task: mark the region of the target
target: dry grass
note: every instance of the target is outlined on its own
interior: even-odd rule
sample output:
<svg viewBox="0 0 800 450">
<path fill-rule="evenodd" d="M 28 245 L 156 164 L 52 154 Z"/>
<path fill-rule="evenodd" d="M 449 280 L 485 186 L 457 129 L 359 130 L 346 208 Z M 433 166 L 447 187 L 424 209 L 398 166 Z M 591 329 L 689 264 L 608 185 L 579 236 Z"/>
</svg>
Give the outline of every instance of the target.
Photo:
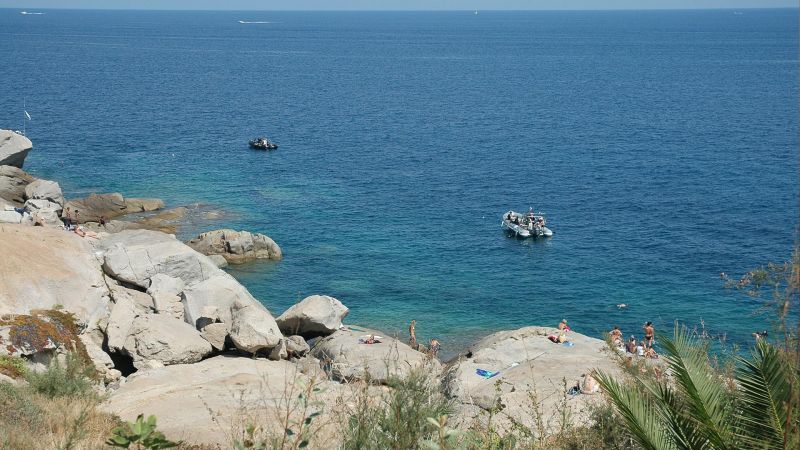
<svg viewBox="0 0 800 450">
<path fill-rule="evenodd" d="M 84 398 L 66 397 L 51 398 L 44 395 L 35 393 L 27 387 L 15 387 L 8 384 L 0 383 L 0 448 L 24 450 L 57 449 L 98 449 L 107 448 L 104 443 L 113 428 L 119 424 L 115 416 L 97 411 L 98 399 L 92 395 Z"/>
</svg>

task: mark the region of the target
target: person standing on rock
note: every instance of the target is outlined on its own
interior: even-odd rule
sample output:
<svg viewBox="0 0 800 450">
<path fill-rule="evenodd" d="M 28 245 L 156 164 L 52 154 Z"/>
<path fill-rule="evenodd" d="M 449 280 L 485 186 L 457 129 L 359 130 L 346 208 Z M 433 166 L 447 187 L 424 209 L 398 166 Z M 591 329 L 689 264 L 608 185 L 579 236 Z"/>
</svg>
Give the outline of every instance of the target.
<svg viewBox="0 0 800 450">
<path fill-rule="evenodd" d="M 653 322 L 649 321 L 645 323 L 644 329 L 645 335 L 643 345 L 645 349 L 652 348 L 654 339 L 654 328 L 652 323 Z"/>
<path fill-rule="evenodd" d="M 73 212 L 75 213 L 74 221 L 74 225 L 77 226 L 80 224 L 79 217 L 79 212 L 77 209 Z"/>
<path fill-rule="evenodd" d="M 70 209 L 71 208 L 67 207 L 66 208 L 63 215 L 62 220 L 64 224 L 67 229 L 70 229 L 71 225 L 72 225 L 72 221 Z"/>
<path fill-rule="evenodd" d="M 409 332 L 410 336 L 409 341 L 409 345 L 412 349 L 417 350 L 419 349 L 419 345 L 415 334 L 415 328 L 416 322 L 417 321 L 413 320 L 410 323 L 409 328 Z"/>
</svg>

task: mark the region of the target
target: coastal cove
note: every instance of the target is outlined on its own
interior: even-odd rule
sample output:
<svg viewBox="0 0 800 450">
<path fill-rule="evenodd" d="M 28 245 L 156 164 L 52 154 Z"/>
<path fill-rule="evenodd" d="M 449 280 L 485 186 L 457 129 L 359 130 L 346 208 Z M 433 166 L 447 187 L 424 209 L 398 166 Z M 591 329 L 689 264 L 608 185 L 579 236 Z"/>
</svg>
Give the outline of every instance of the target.
<svg viewBox="0 0 800 450">
<path fill-rule="evenodd" d="M 409 13 L 139 12 L 53 11 L 30 17 L 5 9 L 0 16 L 0 48 L 14 63 L 1 66 L 0 128 L 19 128 L 23 97 L 33 120 L 26 125 L 34 146 L 25 166 L 36 177 L 58 180 L 68 200 L 97 192 L 121 192 L 130 197 L 160 197 L 171 207 L 200 203 L 215 214 L 212 220 L 183 224 L 178 237 L 183 240 L 217 227 L 269 234 L 282 248 L 283 260 L 251 263 L 225 269 L 271 310 L 279 313 L 312 293 L 331 295 L 350 307 L 348 320 L 404 337 L 408 321 L 416 318 L 420 339 L 439 338 L 448 356 L 496 330 L 555 324 L 564 317 L 579 333 L 598 338 L 616 324 L 627 334 L 641 335 L 646 319 L 665 331 L 676 319 L 738 343 L 749 342 L 751 332 L 769 327 L 769 318 L 753 315 L 757 302 L 721 288 L 720 271 L 736 276 L 767 262 L 787 260 L 797 222 L 797 10 L 633 12 L 512 13 Z M 550 240 L 522 241 L 505 237 L 500 228 L 500 215 L 509 209 L 526 210 L 530 205 L 545 212 L 555 234 Z M 270 154 L 247 149 L 247 140 L 265 132 L 281 146 Z M 239 20 L 272 22 L 268 24 L 239 24 Z"/>
</svg>

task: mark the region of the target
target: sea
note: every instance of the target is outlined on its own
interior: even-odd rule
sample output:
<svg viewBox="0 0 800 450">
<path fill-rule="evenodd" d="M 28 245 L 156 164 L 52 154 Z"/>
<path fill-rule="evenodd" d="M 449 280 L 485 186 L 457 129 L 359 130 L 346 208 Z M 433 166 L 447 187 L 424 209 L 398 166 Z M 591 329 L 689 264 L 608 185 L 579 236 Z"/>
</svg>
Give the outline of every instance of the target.
<svg viewBox="0 0 800 450">
<path fill-rule="evenodd" d="M 617 324 L 625 335 L 641 336 L 644 321 L 653 321 L 657 331 L 669 333 L 677 322 L 730 344 L 750 344 L 752 331 L 769 329 L 776 315 L 758 299 L 723 286 L 722 271 L 734 279 L 763 264 L 789 260 L 798 227 L 798 9 L 640 11 L 250 12 L 39 10 L 39 16 L 0 8 L 0 128 L 24 128 L 34 145 L 24 168 L 36 176 L 58 180 L 68 199 L 102 191 L 165 199 L 169 207 L 193 205 L 211 212 L 180 229 L 183 240 L 214 227 L 267 233 L 284 249 L 282 261 L 253 263 L 227 269 L 276 315 L 309 294 L 330 294 L 351 308 L 347 323 L 365 325 L 404 338 L 409 320 L 416 319 L 419 340 L 438 338 L 448 356 L 494 331 L 567 321 L 573 330 L 598 338 Z M 554 234 L 550 239 L 522 240 L 506 236 L 499 224 L 505 211 L 531 208 L 544 213 Z M 247 140 L 265 134 L 281 146 L 272 152 L 249 150 Z"/>
</svg>

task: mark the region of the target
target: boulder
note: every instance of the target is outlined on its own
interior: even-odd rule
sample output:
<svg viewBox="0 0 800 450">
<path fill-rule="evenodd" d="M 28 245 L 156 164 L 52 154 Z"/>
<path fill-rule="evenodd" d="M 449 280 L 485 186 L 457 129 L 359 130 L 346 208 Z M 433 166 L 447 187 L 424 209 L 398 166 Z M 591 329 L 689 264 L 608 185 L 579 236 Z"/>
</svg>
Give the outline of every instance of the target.
<svg viewBox="0 0 800 450">
<path fill-rule="evenodd" d="M 556 344 L 547 339 L 547 335 L 559 333 L 556 329 L 544 327 L 527 327 L 518 330 L 498 332 L 487 337 L 472 346 L 460 357 L 453 360 L 447 367 L 444 385 L 447 395 L 466 405 L 468 411 L 473 405 L 487 411 L 499 403 L 505 407 L 498 414 L 498 423 L 508 427 L 515 423 L 535 429 L 536 418 L 531 403 L 531 394 L 535 392 L 547 427 L 556 427 L 564 400 L 571 416 L 580 420 L 593 396 L 587 395 L 567 396 L 564 389 L 575 385 L 583 375 L 597 368 L 613 374 L 620 370 L 607 351 L 607 347 L 604 341 L 569 331 L 566 336 L 573 345 Z M 490 379 L 477 375 L 477 369 L 499 373 Z"/>
<path fill-rule="evenodd" d="M 430 365 L 430 371 L 439 372 L 441 365 L 437 360 L 433 359 L 401 342 L 377 331 L 359 328 L 358 331 L 351 329 L 343 329 L 317 341 L 311 351 L 311 355 L 322 361 L 325 366 L 329 368 L 330 374 L 334 379 L 342 381 L 365 380 L 377 383 L 386 383 L 390 377 L 403 377 L 408 375 L 412 369 Z M 380 343 L 368 344 L 361 343 L 360 339 L 365 338 L 371 335 L 379 336 Z"/>
<path fill-rule="evenodd" d="M 53 208 L 45 208 L 33 211 L 30 215 L 34 225 L 56 228 L 63 228 L 63 223 L 60 218 L 60 211 Z"/>
<path fill-rule="evenodd" d="M 294 335 L 286 337 L 286 346 L 289 358 L 299 358 L 304 356 L 310 351 L 310 347 L 304 338 L 300 336 Z"/>
<path fill-rule="evenodd" d="M 54 210 L 60 214 L 62 210 L 62 206 L 58 204 L 45 199 L 28 199 L 24 204 L 24 209 L 31 213 L 35 212 L 35 211 L 48 209 L 49 210 Z"/>
<path fill-rule="evenodd" d="M 96 331 L 82 334 L 78 336 L 85 348 L 88 356 L 94 366 L 96 372 L 101 375 L 106 383 L 110 383 L 118 380 L 122 374 L 114 368 L 114 363 L 110 356 L 102 349 L 102 344 L 103 336 Z"/>
<path fill-rule="evenodd" d="M 145 227 L 137 223 L 123 220 L 110 220 L 105 223 L 105 225 L 101 225 L 96 222 L 82 223 L 81 225 L 87 230 L 96 232 L 117 233 L 126 230 L 131 230 L 142 229 Z"/>
<path fill-rule="evenodd" d="M 310 436 L 311 441 L 308 448 L 331 448 L 332 436 L 339 426 L 333 419 L 337 414 L 335 401 L 347 387 L 330 382 L 313 381 L 310 377 L 298 372 L 296 366 L 288 362 L 225 356 L 216 356 L 191 365 L 174 365 L 135 373 L 101 405 L 101 409 L 128 421 L 135 420 L 139 414 L 158 416 L 158 429 L 171 439 L 204 444 L 210 448 L 217 445 L 228 449 L 231 445 L 230 435 L 241 436 L 247 418 L 260 418 L 257 423 L 269 433 L 284 433 L 280 421 L 270 420 L 285 412 L 283 408 L 287 401 L 293 401 L 299 389 L 310 384 L 321 389 L 314 391 L 308 414 L 321 412 L 322 416 L 314 419 L 316 424 L 324 426 Z M 290 400 L 286 397 L 287 391 L 296 393 Z M 300 404 L 291 403 L 290 407 L 293 411 Z M 293 416 L 291 420 L 303 420 Z"/>
<path fill-rule="evenodd" d="M 273 348 L 268 356 L 270 360 L 284 360 L 288 359 L 288 354 L 286 341 L 285 339 L 281 339 L 278 344 Z"/>
<path fill-rule="evenodd" d="M 4 166 L 0 165 L 0 197 L 12 203 L 16 206 L 21 206 L 25 201 L 25 190 L 27 185 L 36 179 L 17 167 L 11 166 Z"/>
<path fill-rule="evenodd" d="M 163 200 L 156 198 L 126 198 L 125 201 L 128 213 L 143 212 L 147 212 L 159 210 L 165 207 Z"/>
<path fill-rule="evenodd" d="M 107 273 L 119 280 L 145 288 L 149 287 L 151 277 L 157 274 L 163 274 L 180 279 L 187 285 L 195 284 L 222 273 L 207 257 L 196 252 L 170 235 L 154 231 L 144 230 L 126 230 L 121 232 L 102 236 L 99 247 L 104 254 L 103 267 Z"/>
<path fill-rule="evenodd" d="M 32 309 L 50 309 L 57 305 L 74 314 L 79 321 L 92 328 L 108 314 L 109 292 L 100 265 L 88 240 L 62 230 L 19 225 L 3 224 L 0 228 L 0 307 L 0 313 L 28 314 Z"/>
<path fill-rule="evenodd" d="M 107 347 L 113 352 L 119 353 L 124 351 L 125 343 L 130 333 L 130 330 L 135 318 L 144 312 L 141 309 L 137 308 L 135 304 L 131 299 L 124 297 L 118 297 L 116 303 L 113 304 L 111 311 L 104 329 Z"/>
<path fill-rule="evenodd" d="M 27 155 L 32 148 L 32 143 L 28 138 L 23 135 L 10 130 L 0 130 L 0 166 L 7 165 L 22 168 Z"/>
<path fill-rule="evenodd" d="M 83 347 L 78 335 L 79 330 L 74 318 L 71 314 L 56 310 L 34 310 L 27 314 L 9 314 L 0 316 L 0 356 L 5 355 L 31 357 L 38 354 L 52 352 L 58 349 L 71 350 Z"/>
<path fill-rule="evenodd" d="M 218 268 L 223 268 L 228 266 L 228 263 L 226 259 L 221 255 L 208 255 L 209 259 L 213 261 L 216 264 Z"/>
<path fill-rule="evenodd" d="M 0 210 L 0 223 L 20 224 L 22 219 L 23 215 L 14 210 Z"/>
<path fill-rule="evenodd" d="M 91 222 L 99 222 L 101 216 L 108 220 L 117 217 L 126 213 L 126 204 L 122 195 L 118 193 L 102 194 L 93 194 L 86 198 L 70 200 L 64 205 L 65 209 L 69 208 L 73 221 L 76 217 L 75 211 L 78 211 L 77 218 L 80 223 Z"/>
<path fill-rule="evenodd" d="M 277 325 L 267 309 L 258 302 L 236 301 L 231 309 L 232 321 L 229 335 L 233 344 L 240 350 L 253 354 L 263 350 L 271 350 L 282 342 L 283 337 Z"/>
<path fill-rule="evenodd" d="M 154 301 L 152 297 L 146 293 L 133 289 L 128 288 L 118 284 L 115 280 L 107 278 L 111 297 L 114 302 L 118 303 L 122 300 L 129 301 L 138 309 L 142 312 L 150 312 L 155 310 Z"/>
<path fill-rule="evenodd" d="M 170 234 L 174 234 L 180 221 L 184 218 L 188 211 L 187 207 L 179 207 L 166 210 L 155 215 L 143 218 L 135 222 L 144 228 Z"/>
<path fill-rule="evenodd" d="M 172 277 L 163 273 L 159 273 L 150 278 L 150 283 L 147 292 L 153 299 L 155 309 L 158 313 L 169 314 L 183 321 L 184 317 L 184 308 L 180 294 L 183 290 L 185 285 L 181 279 Z"/>
<path fill-rule="evenodd" d="M 201 336 L 209 342 L 215 350 L 220 351 L 224 350 L 227 336 L 228 336 L 228 326 L 220 322 L 207 324 L 200 331 Z"/>
<path fill-rule="evenodd" d="M 332 297 L 323 295 L 311 295 L 291 307 L 275 320 L 283 333 L 288 335 L 297 334 L 306 337 L 313 337 L 329 335 L 339 329 L 342 325 L 342 321 L 349 311 L 340 301 Z"/>
<path fill-rule="evenodd" d="M 44 200 L 58 205 L 58 209 L 61 210 L 64 205 L 64 197 L 61 188 L 57 182 L 48 180 L 37 179 L 26 186 L 25 191 L 26 200 Z"/>
<path fill-rule="evenodd" d="M 253 234 L 246 231 L 236 231 L 229 229 L 222 229 L 203 233 L 187 242 L 189 246 L 206 255 L 222 255 L 230 264 L 240 264 L 259 259 L 269 259 L 278 260 L 282 258 L 282 252 L 278 245 L 269 237 L 258 233 Z"/>
<path fill-rule="evenodd" d="M 212 352 L 211 344 L 206 340 L 202 338 L 198 331 L 184 322 L 169 316 L 161 314 L 144 314 L 136 317 L 131 325 L 123 349 L 125 353 L 132 357 L 134 366 L 138 369 L 144 369 L 150 367 L 147 362 L 154 361 L 165 366 L 173 364 L 188 364 L 197 362 L 201 360 Z"/>
</svg>

